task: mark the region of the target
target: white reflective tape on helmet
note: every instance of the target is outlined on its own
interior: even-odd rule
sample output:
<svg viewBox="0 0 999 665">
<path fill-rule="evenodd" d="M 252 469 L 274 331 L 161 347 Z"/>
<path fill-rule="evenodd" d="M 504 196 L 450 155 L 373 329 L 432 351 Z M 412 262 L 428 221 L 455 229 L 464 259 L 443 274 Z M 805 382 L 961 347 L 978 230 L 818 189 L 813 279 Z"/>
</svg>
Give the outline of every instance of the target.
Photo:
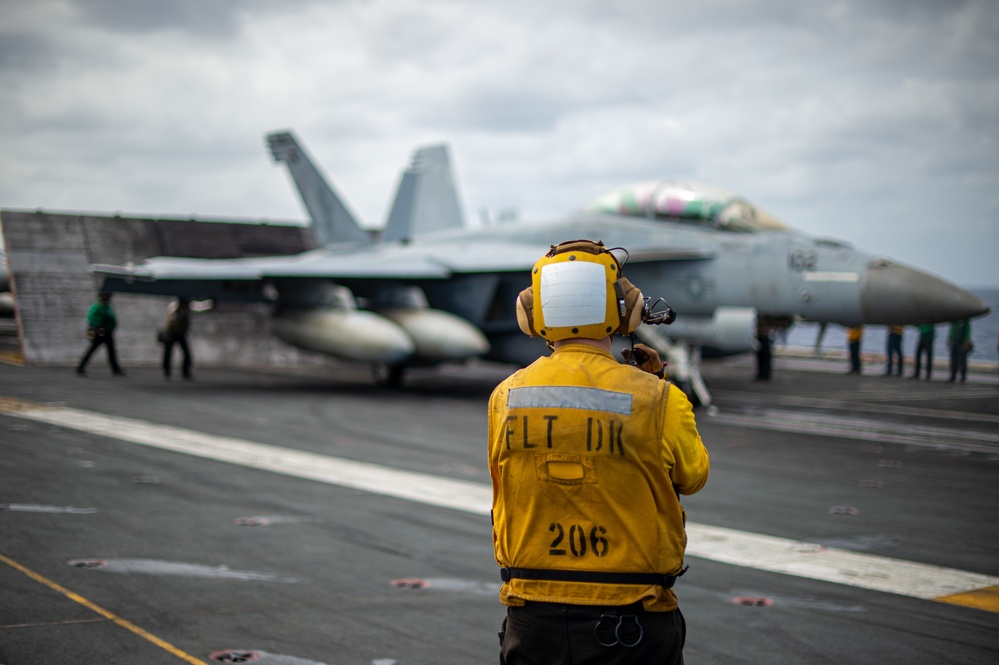
<svg viewBox="0 0 999 665">
<path fill-rule="evenodd" d="M 605 267 L 601 264 L 581 261 L 568 261 L 543 266 L 541 272 L 541 307 L 545 325 L 551 327 L 583 326 L 603 322 L 606 314 L 607 292 L 607 276 Z"/>
</svg>

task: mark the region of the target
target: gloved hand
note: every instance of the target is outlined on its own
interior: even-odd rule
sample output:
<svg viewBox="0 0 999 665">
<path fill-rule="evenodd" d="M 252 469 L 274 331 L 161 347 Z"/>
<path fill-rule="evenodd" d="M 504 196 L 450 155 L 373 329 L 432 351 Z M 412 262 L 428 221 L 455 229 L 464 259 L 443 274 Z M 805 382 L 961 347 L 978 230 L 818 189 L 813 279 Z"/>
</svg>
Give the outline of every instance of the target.
<svg viewBox="0 0 999 665">
<path fill-rule="evenodd" d="M 639 343 L 632 348 L 624 348 L 621 352 L 623 357 L 626 362 L 644 371 L 654 375 L 660 378 L 664 378 L 664 364 L 661 360 L 657 351 L 646 345 Z"/>
</svg>

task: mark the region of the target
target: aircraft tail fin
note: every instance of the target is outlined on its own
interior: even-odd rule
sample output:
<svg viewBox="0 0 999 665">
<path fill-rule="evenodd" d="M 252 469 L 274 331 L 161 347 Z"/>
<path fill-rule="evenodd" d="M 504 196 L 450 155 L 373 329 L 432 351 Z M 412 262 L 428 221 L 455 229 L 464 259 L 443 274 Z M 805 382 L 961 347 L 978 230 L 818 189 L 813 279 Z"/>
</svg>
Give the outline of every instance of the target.
<svg viewBox="0 0 999 665">
<path fill-rule="evenodd" d="M 464 217 L 458 200 L 455 183 L 452 175 L 448 145 L 441 144 L 420 148 L 414 154 L 411 165 L 403 172 L 383 236 L 384 241 L 403 241 L 426 233 L 465 226 Z"/>
<path fill-rule="evenodd" d="M 358 244 L 369 244 L 373 240 L 361 227 L 341 199 L 313 163 L 290 131 L 269 133 L 266 137 L 274 162 L 285 162 L 312 221 L 311 230 L 318 246 L 349 243 Z"/>
</svg>

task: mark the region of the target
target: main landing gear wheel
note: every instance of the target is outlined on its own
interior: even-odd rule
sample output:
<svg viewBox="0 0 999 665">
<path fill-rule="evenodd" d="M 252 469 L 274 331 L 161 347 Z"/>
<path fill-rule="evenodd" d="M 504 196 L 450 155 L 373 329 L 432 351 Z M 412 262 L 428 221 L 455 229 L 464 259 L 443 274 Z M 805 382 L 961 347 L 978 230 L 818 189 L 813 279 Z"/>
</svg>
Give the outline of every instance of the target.
<svg viewBox="0 0 999 665">
<path fill-rule="evenodd" d="M 373 374 L 376 385 L 383 388 L 398 388 L 402 383 L 405 371 L 405 365 L 399 364 L 382 364 L 373 365 Z"/>
</svg>

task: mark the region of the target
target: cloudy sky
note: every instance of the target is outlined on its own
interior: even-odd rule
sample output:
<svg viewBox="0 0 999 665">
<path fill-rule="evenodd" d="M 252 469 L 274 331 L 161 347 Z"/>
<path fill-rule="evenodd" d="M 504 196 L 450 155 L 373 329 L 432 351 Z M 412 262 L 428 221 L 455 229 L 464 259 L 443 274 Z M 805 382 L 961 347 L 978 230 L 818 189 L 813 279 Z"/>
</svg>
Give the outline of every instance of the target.
<svg viewBox="0 0 999 665">
<path fill-rule="evenodd" d="M 285 173 L 269 161 L 262 137 L 270 130 L 292 128 L 367 227 L 383 225 L 397 180 L 415 145 L 449 142 L 468 218 L 477 222 L 481 210 L 517 209 L 524 222 L 567 212 L 620 185 L 643 180 L 684 177 L 733 190 L 807 233 L 837 237 L 970 286 L 999 284 L 999 4 L 993 1 L 917 0 L 840 2 L 603 0 L 471 2 L 432 0 L 32 0 L 0 0 L 0 207 L 304 220 L 305 216 Z"/>
</svg>

